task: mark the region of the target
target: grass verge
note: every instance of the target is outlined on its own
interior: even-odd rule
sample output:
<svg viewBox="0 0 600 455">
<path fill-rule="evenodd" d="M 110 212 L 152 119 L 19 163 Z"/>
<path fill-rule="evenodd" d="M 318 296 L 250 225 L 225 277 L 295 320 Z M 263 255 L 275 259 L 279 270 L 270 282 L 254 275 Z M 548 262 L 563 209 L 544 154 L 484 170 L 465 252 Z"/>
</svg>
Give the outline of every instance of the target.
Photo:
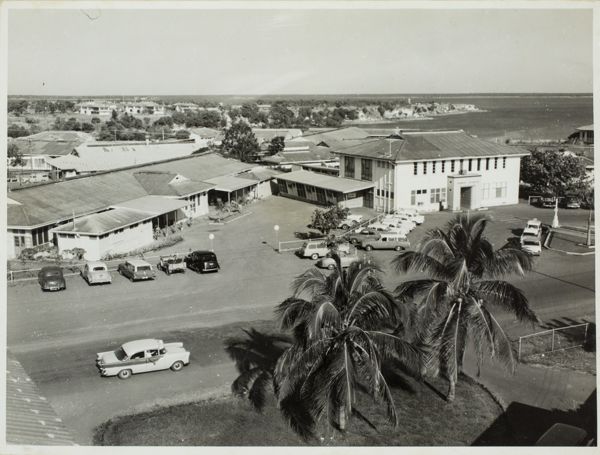
<svg viewBox="0 0 600 455">
<path fill-rule="evenodd" d="M 462 378 L 457 387 L 456 399 L 451 405 L 445 401 L 442 394 L 447 386 L 444 380 L 428 380 L 426 384 L 415 384 L 411 387 L 396 383 L 393 394 L 398 414 L 399 426 L 394 429 L 386 421 L 383 410 L 366 397 L 359 397 L 358 409 L 371 423 L 375 428 L 361 420 L 354 418 L 350 420 L 347 432 L 343 434 L 326 429 L 321 430 L 318 438 L 309 442 L 303 441 L 289 429 L 276 408 L 272 398 L 262 413 L 255 412 L 246 401 L 233 397 L 228 397 L 168 407 L 146 413 L 116 418 L 98 427 L 94 440 L 95 445 L 157 446 L 300 446 L 304 445 L 345 446 L 406 446 L 453 445 L 462 446 L 474 444 L 485 445 L 485 438 L 481 438 L 482 433 L 493 426 L 496 441 L 499 434 L 510 439 L 510 432 L 507 425 L 501 423 L 502 409 L 489 393 L 469 378 Z"/>
</svg>

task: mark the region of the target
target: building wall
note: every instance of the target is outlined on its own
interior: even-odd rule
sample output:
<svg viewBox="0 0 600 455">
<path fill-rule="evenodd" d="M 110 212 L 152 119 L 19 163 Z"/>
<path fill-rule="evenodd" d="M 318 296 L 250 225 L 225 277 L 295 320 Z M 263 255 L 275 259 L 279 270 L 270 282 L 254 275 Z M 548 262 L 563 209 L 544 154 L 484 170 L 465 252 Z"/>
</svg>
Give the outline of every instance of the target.
<svg viewBox="0 0 600 455">
<path fill-rule="evenodd" d="M 187 201 L 188 205 L 182 209 L 184 213 L 187 218 L 196 218 L 208 214 L 209 210 L 208 197 L 207 192 L 203 192 L 183 198 L 181 199 Z"/>
<path fill-rule="evenodd" d="M 92 236 L 71 234 L 57 233 L 57 238 L 59 254 L 61 254 L 65 250 L 70 250 L 74 248 L 81 248 L 85 250 L 84 258 L 88 260 L 99 260 L 101 257 L 99 241 L 98 236 Z"/>
<path fill-rule="evenodd" d="M 395 165 L 372 159 L 372 180 L 376 185 L 374 191 L 374 208 L 383 211 L 395 210 L 406 207 L 414 207 L 424 211 L 433 211 L 447 207 L 449 181 L 447 176 L 460 174 L 460 158 L 435 160 L 435 173 L 433 167 L 433 160 L 395 163 Z M 471 171 L 469 171 L 469 158 L 463 158 L 463 171 L 481 175 L 480 186 L 474 199 L 479 207 L 487 207 L 518 203 L 518 198 L 521 157 L 510 156 L 489 157 L 489 169 L 486 169 L 486 157 L 480 158 L 479 170 L 477 164 L 478 158 L 471 158 Z M 354 175 L 349 175 L 346 171 L 346 156 L 341 155 L 340 160 L 340 177 L 361 179 L 362 162 L 360 157 L 354 157 Z M 497 168 L 494 168 L 494 158 L 498 159 Z M 454 160 L 454 172 L 452 172 L 452 160 Z M 415 176 L 415 162 L 418 170 Z M 444 172 L 442 172 L 442 160 L 444 164 Z"/>
<path fill-rule="evenodd" d="M 271 183 L 270 179 L 265 181 L 261 182 L 256 186 L 255 193 L 255 198 L 260 199 L 266 198 L 272 195 L 271 188 Z"/>
</svg>

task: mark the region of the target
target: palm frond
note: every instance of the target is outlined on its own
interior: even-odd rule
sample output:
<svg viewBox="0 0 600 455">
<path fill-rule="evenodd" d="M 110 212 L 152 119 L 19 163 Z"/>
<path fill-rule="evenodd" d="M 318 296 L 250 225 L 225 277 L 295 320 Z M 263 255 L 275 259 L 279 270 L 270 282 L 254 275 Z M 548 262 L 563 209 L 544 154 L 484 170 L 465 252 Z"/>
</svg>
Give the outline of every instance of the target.
<svg viewBox="0 0 600 455">
<path fill-rule="evenodd" d="M 327 283 L 326 276 L 319 270 L 313 267 L 309 269 L 294 279 L 291 286 L 292 292 L 294 297 L 299 297 L 303 294 L 305 294 L 309 297 L 323 293 Z"/>
<path fill-rule="evenodd" d="M 512 274 L 516 274 L 522 276 L 527 272 L 532 270 L 533 266 L 533 258 L 528 254 L 521 250 L 513 248 L 503 248 L 494 252 L 490 255 L 486 257 L 482 264 L 482 268 L 486 277 L 497 278 Z"/>
<path fill-rule="evenodd" d="M 236 378 L 232 384 L 231 389 L 234 394 L 238 396 L 245 396 L 248 392 L 252 384 L 257 377 L 261 374 L 262 370 L 259 368 L 252 368 L 242 373 Z"/>
<path fill-rule="evenodd" d="M 430 256 L 419 251 L 412 251 L 409 250 L 400 252 L 392 261 L 392 264 L 398 273 L 406 273 L 410 271 L 425 273 L 427 273 L 431 279 L 448 279 L 449 277 L 447 265 Z"/>
<path fill-rule="evenodd" d="M 521 290 L 506 281 L 493 280 L 481 281 L 474 283 L 473 287 L 477 292 L 485 301 L 512 311 L 520 320 L 526 320 L 533 323 L 540 322 L 534 311 L 529 307 L 528 300 Z"/>
<path fill-rule="evenodd" d="M 258 411 L 262 411 L 265 405 L 266 401 L 266 395 L 267 389 L 272 382 L 273 376 L 268 372 L 263 372 L 255 378 L 251 388 L 248 395 L 248 398 L 253 405 Z"/>
<path fill-rule="evenodd" d="M 308 321 L 314 310 L 315 305 L 313 302 L 294 297 L 289 297 L 276 307 L 275 311 L 276 319 L 277 319 L 281 330 L 288 330 L 301 322 Z"/>
</svg>

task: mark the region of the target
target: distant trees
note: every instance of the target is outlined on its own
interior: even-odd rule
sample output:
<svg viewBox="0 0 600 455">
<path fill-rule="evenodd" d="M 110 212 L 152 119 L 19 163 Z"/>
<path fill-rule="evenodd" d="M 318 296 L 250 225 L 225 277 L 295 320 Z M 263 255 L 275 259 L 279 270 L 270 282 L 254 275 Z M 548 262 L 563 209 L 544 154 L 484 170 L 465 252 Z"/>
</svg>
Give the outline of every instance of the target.
<svg viewBox="0 0 600 455">
<path fill-rule="evenodd" d="M 198 127 L 217 128 L 224 125 L 224 122 L 221 113 L 216 111 L 201 110 L 197 112 L 187 112 L 183 113 L 179 112 L 175 112 L 169 117 L 173 120 L 173 124 L 184 125 L 189 128 L 192 127 Z M 167 117 L 163 117 L 164 121 L 166 121 Z"/>
<path fill-rule="evenodd" d="M 190 132 L 186 130 L 178 130 L 175 134 L 175 138 L 178 139 L 188 139 L 190 136 Z"/>
<path fill-rule="evenodd" d="M 225 154 L 233 156 L 242 161 L 251 162 L 255 160 L 256 156 L 260 149 L 256 138 L 250 126 L 244 122 L 238 121 L 226 130 L 225 136 L 222 142 L 222 150 Z"/>
<path fill-rule="evenodd" d="M 65 121 L 61 117 L 57 117 L 54 122 L 53 129 L 60 131 L 76 131 L 91 132 L 95 130 L 94 124 L 87 122 L 79 122 L 76 118 L 72 117 Z"/>
<path fill-rule="evenodd" d="M 528 156 L 521 160 L 521 180 L 530 186 L 532 192 L 536 192 L 541 195 L 550 194 L 556 197 L 564 197 L 571 193 L 581 193 L 588 185 L 586 174 L 585 164 L 582 158 L 573 154 L 563 152 L 556 150 L 548 150 L 536 149 Z"/>
<path fill-rule="evenodd" d="M 7 133 L 8 137 L 16 138 L 30 135 L 30 131 L 26 128 L 21 125 L 16 124 L 12 124 L 7 127 Z"/>
<path fill-rule="evenodd" d="M 27 100 L 8 100 L 7 107 L 8 114 L 9 113 L 11 113 L 18 116 L 22 115 L 27 111 L 29 104 Z"/>
<path fill-rule="evenodd" d="M 274 103 L 271 107 L 270 114 L 270 126 L 276 128 L 288 128 L 294 126 L 296 122 L 296 118 L 294 112 L 284 103 L 279 101 Z"/>
</svg>

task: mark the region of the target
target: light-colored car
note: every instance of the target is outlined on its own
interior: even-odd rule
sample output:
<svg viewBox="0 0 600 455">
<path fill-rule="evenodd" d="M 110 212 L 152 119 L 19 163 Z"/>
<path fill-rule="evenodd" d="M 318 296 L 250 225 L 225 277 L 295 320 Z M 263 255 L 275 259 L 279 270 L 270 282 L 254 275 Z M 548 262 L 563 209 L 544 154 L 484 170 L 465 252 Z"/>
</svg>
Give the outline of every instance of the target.
<svg viewBox="0 0 600 455">
<path fill-rule="evenodd" d="M 570 198 L 566 200 L 565 206 L 566 208 L 571 209 L 577 209 L 581 208 L 581 203 L 575 198 Z"/>
<path fill-rule="evenodd" d="M 348 267 L 353 263 L 359 261 L 360 259 L 355 249 L 351 252 L 346 252 L 342 250 L 338 250 L 337 253 L 340 259 L 340 263 L 342 268 Z M 321 268 L 326 268 L 331 270 L 335 268 L 335 258 L 328 256 L 318 260 L 315 265 Z"/>
<path fill-rule="evenodd" d="M 396 214 L 400 214 L 408 216 L 410 218 L 418 225 L 422 224 L 425 220 L 424 216 L 420 214 L 419 213 L 416 209 L 412 208 L 404 208 L 396 211 Z"/>
<path fill-rule="evenodd" d="M 338 227 L 345 230 L 356 226 L 363 220 L 363 216 L 362 215 L 354 214 L 348 214 L 346 218 L 339 223 Z"/>
<path fill-rule="evenodd" d="M 141 280 L 145 280 L 154 279 L 156 275 L 155 271 L 152 267 L 151 264 L 143 260 L 136 259 L 132 259 L 120 264 L 117 269 L 120 274 L 128 278 L 132 281 Z"/>
<path fill-rule="evenodd" d="M 310 240 L 305 242 L 301 248 L 296 251 L 297 255 L 301 257 L 309 257 L 314 260 L 327 255 L 330 251 L 326 241 L 322 240 Z"/>
<path fill-rule="evenodd" d="M 361 243 L 361 247 L 366 250 L 370 251 L 374 249 L 392 249 L 398 251 L 404 250 L 410 247 L 410 243 L 403 235 L 395 233 L 381 233 L 377 238 L 373 239 L 365 240 Z"/>
<path fill-rule="evenodd" d="M 96 284 L 108 284 L 112 283 L 112 278 L 107 266 L 104 262 L 95 261 L 91 261 L 86 263 L 80 273 L 83 278 L 89 285 Z"/>
<path fill-rule="evenodd" d="M 528 221 L 522 233 L 522 237 L 527 236 L 541 236 L 542 230 L 542 225 L 541 221 L 535 218 Z"/>
<path fill-rule="evenodd" d="M 532 255 L 540 255 L 542 250 L 541 240 L 539 236 L 531 235 L 522 235 L 520 241 L 522 250 L 527 252 Z"/>
<path fill-rule="evenodd" d="M 186 264 L 183 257 L 179 256 L 176 255 L 160 256 L 159 261 L 157 265 L 157 269 L 162 271 L 169 275 L 172 273 L 178 272 L 185 273 L 186 268 Z"/>
<path fill-rule="evenodd" d="M 189 364 L 190 352 L 186 350 L 181 342 L 167 343 L 157 339 L 143 339 L 125 343 L 116 350 L 98 353 L 96 359 L 96 365 L 100 372 L 101 376 L 117 376 L 121 379 L 127 379 L 133 374 L 170 369 L 174 371 L 180 371 L 184 365 Z"/>
<path fill-rule="evenodd" d="M 402 219 L 394 216 L 390 216 L 382 219 L 381 223 L 386 224 L 391 227 L 398 228 L 403 230 L 407 232 L 411 232 L 416 226 L 415 223 L 406 219 Z"/>
<path fill-rule="evenodd" d="M 388 220 L 394 223 L 399 224 L 401 223 L 405 225 L 411 229 L 411 230 L 415 228 L 417 224 L 409 215 L 403 214 L 389 214 L 384 217 L 383 220 Z"/>
</svg>

